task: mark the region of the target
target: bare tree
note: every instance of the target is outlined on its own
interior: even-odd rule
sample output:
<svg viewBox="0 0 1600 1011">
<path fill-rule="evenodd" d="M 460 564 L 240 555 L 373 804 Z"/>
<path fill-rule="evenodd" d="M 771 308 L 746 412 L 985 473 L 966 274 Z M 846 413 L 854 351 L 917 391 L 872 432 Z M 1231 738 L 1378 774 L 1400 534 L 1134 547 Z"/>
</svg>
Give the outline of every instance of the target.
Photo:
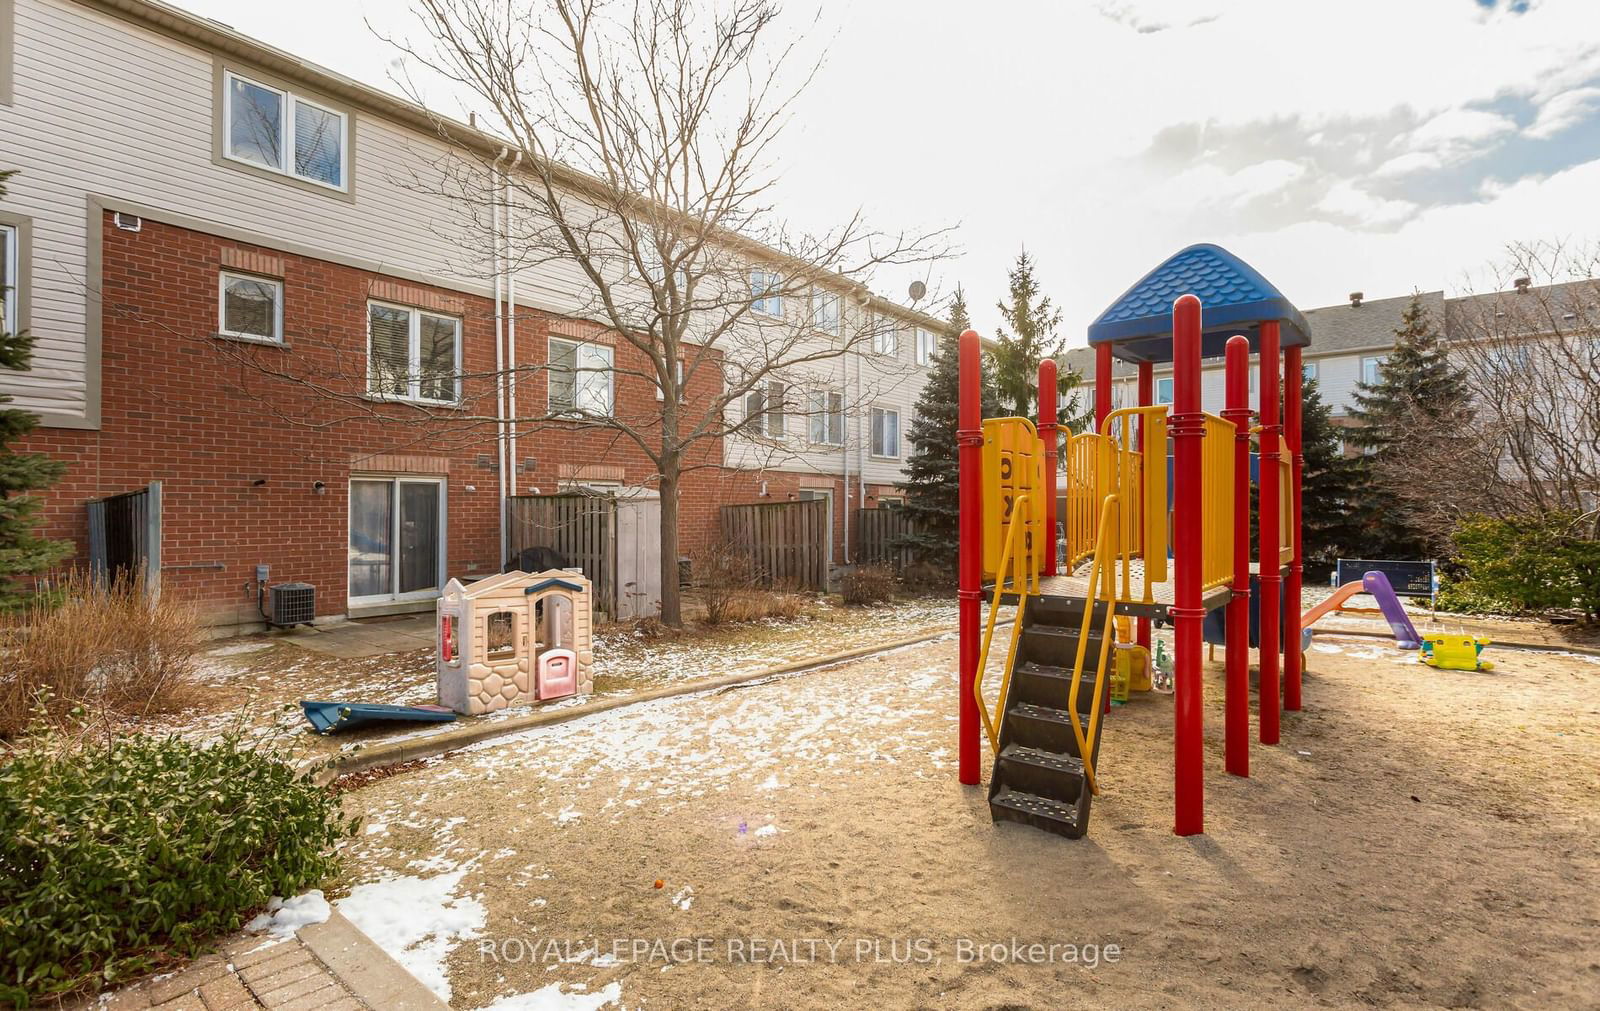
<svg viewBox="0 0 1600 1011">
<path fill-rule="evenodd" d="M 243 347 L 222 348 L 249 370 L 295 384 L 303 396 L 269 408 L 295 423 L 326 428 L 356 417 L 382 417 L 415 444 L 511 440 L 541 431 L 598 430 L 635 447 L 652 463 L 661 498 L 662 621 L 678 625 L 679 495 L 685 474 L 717 465 L 724 438 L 746 464 L 768 463 L 813 441 L 832 446 L 855 406 L 906 380 L 909 369 L 878 356 L 849 401 L 815 397 L 816 388 L 851 389 L 843 380 L 864 354 L 908 343 L 905 311 L 873 295 L 868 286 L 880 269 L 927 265 L 947 254 L 948 228 L 888 234 L 869 228 L 858 211 L 820 233 L 792 227 L 771 204 L 779 173 L 771 162 L 797 97 L 816 72 L 771 0 L 552 0 L 417 0 L 413 9 L 423 32 L 418 40 L 390 40 L 411 60 L 451 83 L 474 113 L 472 128 L 438 118 L 444 153 L 392 171 L 411 190 L 447 200 L 454 213 L 446 231 L 462 255 L 452 272 L 497 279 L 558 278 L 592 329 L 554 360 L 498 359 L 493 367 L 455 368 L 456 347 L 445 338 L 388 356 L 376 335 L 359 347 L 333 336 L 330 354 L 286 360 Z M 617 381 L 653 385 L 656 396 L 620 398 Z M 427 404 L 375 401 L 373 396 L 450 402 L 447 414 Z M 790 440 L 789 419 L 806 414 L 809 436 Z M 498 357 L 502 328 L 516 325 L 516 309 L 495 320 Z"/>
</svg>

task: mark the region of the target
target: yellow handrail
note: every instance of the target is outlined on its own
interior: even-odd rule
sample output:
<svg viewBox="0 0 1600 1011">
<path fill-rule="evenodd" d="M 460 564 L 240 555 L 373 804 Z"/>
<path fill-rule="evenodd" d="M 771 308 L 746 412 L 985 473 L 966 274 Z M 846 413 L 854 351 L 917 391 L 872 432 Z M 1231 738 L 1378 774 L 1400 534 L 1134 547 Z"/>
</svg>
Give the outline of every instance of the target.
<svg viewBox="0 0 1600 1011">
<path fill-rule="evenodd" d="M 1099 517 L 1099 533 L 1093 555 L 1068 702 L 1069 717 L 1091 794 L 1099 794 L 1093 759 L 1088 742 L 1094 739 L 1102 708 L 1106 666 L 1112 639 L 1113 620 L 1115 609 L 1115 573 L 1103 564 L 1108 557 L 1115 557 L 1118 551 L 1117 541 L 1118 499 L 1117 495 L 1107 495 Z M 1087 736 L 1079 718 L 1078 700 L 1095 604 L 1102 599 L 1107 603 L 1101 647 Z"/>
<path fill-rule="evenodd" d="M 1013 553 L 1018 530 L 1026 530 L 1033 505 L 1028 494 L 1021 494 L 1015 500 L 997 568 L 992 600 L 974 679 L 973 692 L 992 750 L 998 752 L 998 738 L 995 726 L 1004 711 L 1012 669 L 1023 624 L 1028 591 L 1039 592 L 1039 567 L 1036 560 L 1037 546 L 1024 544 L 1024 551 Z M 1018 604 L 994 716 L 990 716 L 982 694 L 982 685 L 999 609 L 1005 592 L 1017 593 Z M 1009 592 L 1005 584 L 1009 562 L 1012 570 Z"/>
</svg>

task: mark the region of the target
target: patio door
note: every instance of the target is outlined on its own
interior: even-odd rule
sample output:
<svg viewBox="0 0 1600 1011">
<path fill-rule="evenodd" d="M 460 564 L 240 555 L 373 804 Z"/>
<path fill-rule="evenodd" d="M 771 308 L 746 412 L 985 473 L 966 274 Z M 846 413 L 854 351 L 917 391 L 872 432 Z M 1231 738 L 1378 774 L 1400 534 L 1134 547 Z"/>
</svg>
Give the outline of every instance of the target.
<svg viewBox="0 0 1600 1011">
<path fill-rule="evenodd" d="M 444 481 L 437 479 L 389 477 L 360 477 L 351 479 L 349 521 L 349 598 L 352 606 L 437 597 L 443 583 L 445 564 L 444 539 Z"/>
</svg>

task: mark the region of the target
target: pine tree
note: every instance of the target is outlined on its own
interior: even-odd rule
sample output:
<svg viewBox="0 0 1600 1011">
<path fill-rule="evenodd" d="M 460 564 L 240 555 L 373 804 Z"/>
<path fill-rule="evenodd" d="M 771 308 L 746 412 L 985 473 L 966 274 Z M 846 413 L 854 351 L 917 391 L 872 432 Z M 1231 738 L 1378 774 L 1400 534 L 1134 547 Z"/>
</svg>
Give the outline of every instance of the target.
<svg viewBox="0 0 1600 1011">
<path fill-rule="evenodd" d="M 1346 439 L 1365 451 L 1356 468 L 1358 478 L 1356 496 L 1352 504 L 1363 533 L 1368 557 L 1431 558 L 1445 549 L 1444 533 L 1427 520 L 1431 511 L 1423 498 L 1426 484 L 1416 472 L 1416 460 L 1448 460 L 1452 446 L 1472 415 L 1465 375 L 1448 360 L 1447 348 L 1418 296 L 1414 296 L 1403 313 L 1393 349 L 1379 367 L 1377 383 L 1358 383 L 1350 416 L 1360 425 L 1348 431 Z"/>
<path fill-rule="evenodd" d="M 1005 409 L 1020 417 L 1034 417 L 1038 365 L 1045 357 L 1059 357 L 1064 342 L 1055 334 L 1062 315 L 1048 295 L 1042 293 L 1034 276 L 1034 261 L 1024 248 L 1019 254 L 1015 266 L 1008 275 L 1009 301 L 997 303 L 1006 325 L 997 331 L 995 344 L 990 352 L 990 364 Z M 1062 394 L 1076 387 L 1079 377 L 1068 369 L 1058 373 Z M 1073 410 L 1062 413 L 1076 416 L 1075 400 L 1066 405 Z"/>
<path fill-rule="evenodd" d="M 908 434 L 911 447 L 905 466 L 906 479 L 897 486 L 906 493 L 906 509 L 912 519 L 915 531 L 900 542 L 910 548 L 916 560 L 949 571 L 953 579 L 958 550 L 958 521 L 959 511 L 957 433 L 959 390 L 958 337 L 971 326 L 963 291 L 957 290 L 950 312 L 951 332 L 939 343 Z M 991 369 L 985 369 L 981 400 L 983 417 L 997 416 L 1002 412 Z"/>
<path fill-rule="evenodd" d="M 10 447 L 37 427 L 38 416 L 21 409 L 0 407 L 0 605 L 15 603 L 21 595 L 15 577 L 41 572 L 70 553 L 71 542 L 47 540 L 36 535 L 39 500 L 28 492 L 49 487 L 61 476 L 65 465 L 42 454 L 17 452 Z M 0 312 L 0 368 L 23 372 L 29 367 L 34 339 L 25 332 L 10 333 L 4 325 L 5 315 Z M 6 183 L 16 173 L 4 170 L 0 175 L 0 198 L 7 194 Z M 12 291 L 0 287 L 0 306 L 12 299 Z M 0 394 L 0 405 L 8 404 L 14 398 Z"/>
</svg>

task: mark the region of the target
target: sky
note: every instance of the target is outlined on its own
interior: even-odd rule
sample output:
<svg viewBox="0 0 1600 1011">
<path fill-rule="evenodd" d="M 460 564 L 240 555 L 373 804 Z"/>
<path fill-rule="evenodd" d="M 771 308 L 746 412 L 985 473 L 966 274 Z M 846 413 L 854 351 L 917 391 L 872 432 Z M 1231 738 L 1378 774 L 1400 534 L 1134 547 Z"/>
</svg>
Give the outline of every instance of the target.
<svg viewBox="0 0 1600 1011">
<path fill-rule="evenodd" d="M 1093 318 L 1144 273 L 1188 243 L 1216 242 L 1245 258 L 1303 309 L 1342 302 L 1355 290 L 1373 299 L 1420 290 L 1486 290 L 1509 242 L 1600 240 L 1600 2 L 1593 0 L 1079 0 L 1059 2 L 908 0 L 815 0 L 786 4 L 785 29 L 823 61 L 772 156 L 778 174 L 777 207 L 801 228 L 821 228 L 857 210 L 886 232 L 955 226 L 956 255 L 915 273 L 933 292 L 920 308 L 962 286 L 979 330 L 994 332 L 1008 270 L 1023 247 L 1035 258 L 1037 280 L 1062 311 L 1061 336 L 1076 347 Z M 416 24 L 403 3 L 215 0 L 177 0 L 178 5 L 365 83 L 394 90 L 397 52 L 376 33 L 416 37 Z M 903 301 L 911 274 L 873 277 L 874 288 Z M 440 112 L 459 115 L 458 102 L 428 95 Z"/>
</svg>

